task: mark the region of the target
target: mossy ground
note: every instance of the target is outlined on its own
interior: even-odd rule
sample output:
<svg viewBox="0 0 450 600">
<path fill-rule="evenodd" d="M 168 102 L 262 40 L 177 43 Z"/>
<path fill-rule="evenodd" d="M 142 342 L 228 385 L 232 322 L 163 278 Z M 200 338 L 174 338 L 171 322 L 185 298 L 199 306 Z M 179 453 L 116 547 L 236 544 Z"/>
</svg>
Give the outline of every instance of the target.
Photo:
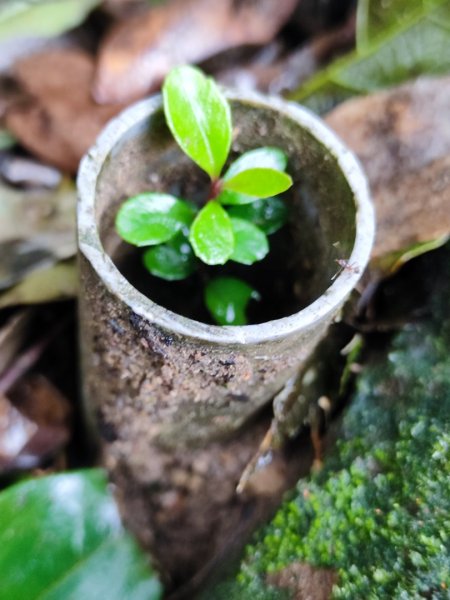
<svg viewBox="0 0 450 600">
<path fill-rule="evenodd" d="M 268 600 L 290 596 L 266 584 L 266 575 L 279 570 L 296 561 L 336 569 L 339 579 L 332 597 L 347 600 L 385 599 L 450 598 L 450 324 L 449 284 L 433 298 L 433 318 L 405 327 L 393 340 L 389 351 L 384 358 L 366 367 L 358 382 L 357 390 L 342 425 L 342 437 L 334 454 L 319 474 L 299 483 L 293 498 L 285 503 L 273 520 L 259 535 L 253 545 L 248 548 L 236 579 L 219 587 L 209 598 Z M 446 268 L 444 281 L 448 282 L 450 273 Z"/>
</svg>

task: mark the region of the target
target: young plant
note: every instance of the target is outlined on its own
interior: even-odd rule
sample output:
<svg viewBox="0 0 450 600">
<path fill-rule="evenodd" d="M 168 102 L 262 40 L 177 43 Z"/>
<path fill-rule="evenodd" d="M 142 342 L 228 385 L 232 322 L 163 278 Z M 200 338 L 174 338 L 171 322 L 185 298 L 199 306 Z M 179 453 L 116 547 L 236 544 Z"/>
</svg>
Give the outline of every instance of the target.
<svg viewBox="0 0 450 600">
<path fill-rule="evenodd" d="M 140 247 L 148 247 L 143 256 L 144 265 L 152 275 L 171 281 L 185 279 L 197 269 L 199 260 L 208 265 L 222 265 L 231 260 L 248 266 L 263 259 L 269 251 L 268 235 L 278 230 L 286 222 L 287 212 L 284 202 L 275 196 L 287 190 L 292 184 L 292 178 L 285 173 L 287 158 L 282 150 L 272 147 L 261 147 L 244 153 L 221 174 L 230 152 L 232 136 L 231 109 L 226 99 L 213 80 L 194 67 L 182 66 L 171 70 L 163 85 L 163 99 L 165 116 L 168 126 L 179 146 L 211 179 L 209 193 L 204 205 L 199 208 L 182 199 L 164 193 L 146 192 L 128 199 L 119 209 L 116 219 L 116 231 L 127 242 Z M 231 277 L 219 277 L 209 281 L 204 292 L 206 306 L 217 323 L 223 325 L 246 325 L 246 308 L 252 298 L 259 299 L 259 294 L 245 282 Z"/>
</svg>

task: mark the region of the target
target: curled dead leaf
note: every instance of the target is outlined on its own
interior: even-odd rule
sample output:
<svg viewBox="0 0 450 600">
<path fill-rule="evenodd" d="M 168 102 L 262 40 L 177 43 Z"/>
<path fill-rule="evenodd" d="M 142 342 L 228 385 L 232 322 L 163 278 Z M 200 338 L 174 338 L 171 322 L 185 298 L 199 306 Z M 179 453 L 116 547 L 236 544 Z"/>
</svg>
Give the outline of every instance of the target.
<svg viewBox="0 0 450 600">
<path fill-rule="evenodd" d="M 26 99 L 9 105 L 6 112 L 5 122 L 8 129 L 26 148 L 46 162 L 72 173 L 76 172 L 80 159 L 93 143 L 107 121 L 120 111 L 123 106 L 98 106 L 91 96 L 91 89 L 94 73 L 94 64 L 91 55 L 77 49 L 62 49 L 48 51 L 32 55 L 17 62 L 13 73 L 26 94 Z"/>
<path fill-rule="evenodd" d="M 105 40 L 100 49 L 93 91 L 96 100 L 103 103 L 126 102 L 136 99 L 157 88 L 171 68 L 179 64 L 199 62 L 227 49 L 241 45 L 257 45 L 269 42 L 289 17 L 297 4 L 297 0 L 261 0 L 257 2 L 250 0 L 217 0 L 213 4 L 208 0 L 174 0 L 148 10 L 145 14 L 139 14 L 115 26 Z"/>
<path fill-rule="evenodd" d="M 432 79 L 427 78 L 383 92 L 347 101 L 331 112 L 325 120 L 357 154 L 366 170 L 373 195 L 377 217 L 377 234 L 372 256 L 372 269 L 386 255 L 410 250 L 413 245 L 445 238 L 450 232 L 450 104 L 448 100 L 450 93 L 450 77 Z"/>
</svg>

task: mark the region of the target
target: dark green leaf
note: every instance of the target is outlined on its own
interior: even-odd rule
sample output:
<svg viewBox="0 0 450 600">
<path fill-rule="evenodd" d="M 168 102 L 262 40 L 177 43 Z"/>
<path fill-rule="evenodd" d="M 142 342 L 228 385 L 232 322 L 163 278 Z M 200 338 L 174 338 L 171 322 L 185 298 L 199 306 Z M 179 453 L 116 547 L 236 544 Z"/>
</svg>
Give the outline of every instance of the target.
<svg viewBox="0 0 450 600">
<path fill-rule="evenodd" d="M 91 10 L 100 4 L 100 0 L 53 0 L 37 1 L 9 0 L 0 7 L 0 42 L 21 37 L 56 37 L 65 31 L 73 28 L 82 23 Z"/>
<path fill-rule="evenodd" d="M 178 231 L 189 226 L 193 219 L 195 213 L 189 204 L 170 195 L 159 193 L 143 193 L 129 199 L 123 203 L 118 212 L 116 219 L 116 228 L 119 235 L 126 241 L 137 246 L 144 246 L 160 244 L 174 237 Z"/>
<path fill-rule="evenodd" d="M 422 0 L 410 2 L 412 0 L 390 0 L 387 2 L 384 0 L 359 0 L 357 6 L 357 19 L 356 30 L 357 46 L 360 51 L 366 47 L 378 37 L 392 27 L 397 27 L 404 21 L 409 20 L 414 13 L 422 9 Z"/>
<path fill-rule="evenodd" d="M 274 233 L 284 225 L 287 220 L 288 214 L 288 210 L 284 201 L 276 197 L 264 199 L 256 199 L 253 203 L 240 206 L 231 206 L 227 209 L 230 216 L 246 220 L 251 222 L 258 227 L 268 235 Z"/>
<path fill-rule="evenodd" d="M 268 168 L 253 168 L 235 174 L 229 179 L 224 179 L 223 184 L 224 189 L 230 189 L 247 195 L 264 198 L 281 193 L 285 191 L 292 186 L 292 180 L 290 176 L 283 172 Z"/>
<path fill-rule="evenodd" d="M 181 280 L 189 276 L 195 269 L 195 258 L 191 247 L 186 237 L 182 234 L 178 234 L 177 236 L 168 242 L 148 249 L 144 254 L 143 258 L 145 267 L 154 275 L 169 281 Z"/>
<path fill-rule="evenodd" d="M 161 586 L 135 543 L 122 527 L 116 505 L 107 488 L 106 478 L 102 470 L 93 469 L 75 473 L 56 475 L 27 481 L 11 487 L 0 494 L 0 598 L 11 600 L 70 600 L 104 598 L 110 600 L 155 600 L 161 598 Z"/>
<path fill-rule="evenodd" d="M 264 232 L 260 230 L 257 226 L 245 220 L 237 218 L 231 218 L 235 242 L 234 250 L 231 259 L 241 264 L 250 265 L 264 258 L 267 254 L 269 250 L 269 246 L 267 238 Z"/>
<path fill-rule="evenodd" d="M 291 98 L 300 101 L 318 112 L 324 112 L 330 109 L 337 103 L 355 94 L 368 93 L 382 88 L 400 83 L 423 74 L 435 75 L 450 72 L 450 5 L 447 0 L 430 0 L 419 3 L 413 3 L 415 8 L 409 13 L 404 12 L 399 21 L 394 10 L 384 17 L 385 30 L 374 38 L 369 37 L 360 50 L 336 61 L 305 83 Z"/>
<path fill-rule="evenodd" d="M 234 248 L 234 237 L 230 218 L 222 206 L 215 201 L 209 201 L 205 207 L 199 212 L 191 228 L 189 239 L 197 257 L 207 264 L 212 265 L 223 264 L 230 258 Z"/>
<path fill-rule="evenodd" d="M 230 108 L 226 99 L 212 79 L 205 76 L 199 69 L 188 66 L 181 66 L 172 70 L 164 81 L 163 90 L 164 109 L 167 123 L 178 144 L 188 156 L 213 178 L 218 178 L 229 153 L 232 132 Z"/>
<path fill-rule="evenodd" d="M 247 324 L 246 310 L 250 299 L 260 299 L 259 295 L 255 290 L 242 280 L 236 278 L 226 277 L 222 277 L 211 280 L 206 287 L 205 292 L 205 303 L 215 321 L 220 325 L 243 325 Z"/>
</svg>

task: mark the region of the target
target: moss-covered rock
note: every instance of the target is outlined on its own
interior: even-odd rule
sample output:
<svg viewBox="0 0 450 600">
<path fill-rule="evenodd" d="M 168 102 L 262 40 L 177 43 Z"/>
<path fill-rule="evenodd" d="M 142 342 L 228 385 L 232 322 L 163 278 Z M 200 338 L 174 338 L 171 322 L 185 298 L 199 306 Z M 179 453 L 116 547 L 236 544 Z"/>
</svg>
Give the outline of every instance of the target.
<svg viewBox="0 0 450 600">
<path fill-rule="evenodd" d="M 294 498 L 284 504 L 273 520 L 259 535 L 254 545 L 248 547 L 237 579 L 218 589 L 210 598 L 269 600 L 286 596 L 267 584 L 267 575 L 296 562 L 335 568 L 338 574 L 338 582 L 333 589 L 333 597 L 341 599 L 450 599 L 450 311 L 448 289 L 434 300 L 434 317 L 426 322 L 408 326 L 394 338 L 389 354 L 375 364 L 368 366 L 360 377 L 355 396 L 342 424 L 342 438 L 334 454 L 320 474 L 299 483 Z"/>
</svg>

